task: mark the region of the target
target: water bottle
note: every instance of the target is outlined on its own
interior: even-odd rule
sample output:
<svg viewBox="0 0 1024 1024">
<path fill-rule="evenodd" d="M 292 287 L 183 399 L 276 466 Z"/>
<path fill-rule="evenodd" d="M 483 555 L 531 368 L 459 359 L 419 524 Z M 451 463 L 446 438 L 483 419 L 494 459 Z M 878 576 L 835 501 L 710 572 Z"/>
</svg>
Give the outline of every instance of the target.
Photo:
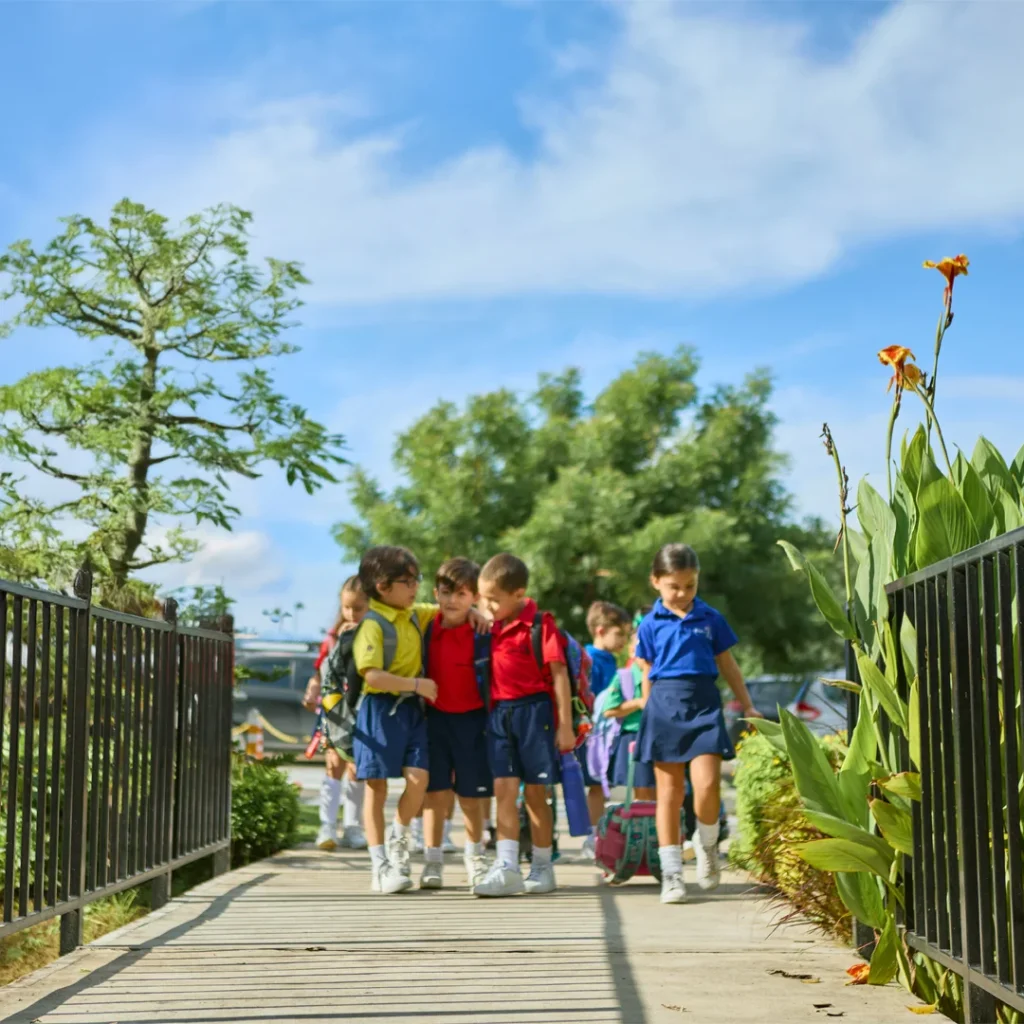
<svg viewBox="0 0 1024 1024">
<path fill-rule="evenodd" d="M 589 835 L 591 830 L 590 819 L 582 768 L 573 752 L 561 753 L 561 771 L 563 795 L 569 827 L 570 835 L 576 837 Z"/>
</svg>

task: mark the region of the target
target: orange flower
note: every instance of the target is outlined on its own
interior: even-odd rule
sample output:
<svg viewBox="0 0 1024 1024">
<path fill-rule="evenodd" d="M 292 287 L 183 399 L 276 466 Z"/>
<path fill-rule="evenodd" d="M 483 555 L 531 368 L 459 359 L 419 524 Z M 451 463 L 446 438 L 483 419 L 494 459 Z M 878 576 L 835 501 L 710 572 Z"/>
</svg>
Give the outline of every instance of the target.
<svg viewBox="0 0 1024 1024">
<path fill-rule="evenodd" d="M 951 302 L 954 279 L 959 275 L 968 276 L 969 259 L 963 253 L 955 257 L 947 257 L 937 262 L 925 260 L 922 267 L 929 269 L 937 269 L 945 278 L 947 283 L 944 293 L 944 300 L 948 308 Z"/>
<path fill-rule="evenodd" d="M 850 976 L 851 980 L 846 984 L 853 985 L 867 984 L 870 971 L 870 964 L 862 962 L 849 967 L 846 972 Z"/>
<path fill-rule="evenodd" d="M 909 348 L 894 345 L 881 350 L 878 354 L 879 361 L 884 365 L 892 366 L 894 373 L 888 384 L 887 392 L 895 382 L 898 392 L 909 386 L 912 390 L 924 381 L 924 373 L 914 364 L 906 361 L 917 358 Z"/>
</svg>

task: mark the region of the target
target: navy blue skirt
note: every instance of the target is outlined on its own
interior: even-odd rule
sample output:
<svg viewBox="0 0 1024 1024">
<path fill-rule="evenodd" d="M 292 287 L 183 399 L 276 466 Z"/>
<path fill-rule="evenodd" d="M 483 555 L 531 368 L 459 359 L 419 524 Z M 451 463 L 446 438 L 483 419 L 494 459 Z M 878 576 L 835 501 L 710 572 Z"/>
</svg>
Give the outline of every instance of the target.
<svg viewBox="0 0 1024 1024">
<path fill-rule="evenodd" d="M 638 734 L 638 760 L 645 762 L 684 763 L 706 754 L 716 755 L 725 760 L 734 760 L 736 752 L 728 734 L 723 714 L 720 694 L 714 676 L 695 676 L 678 679 L 659 679 L 652 684 L 649 697 L 644 709 Z"/>
</svg>

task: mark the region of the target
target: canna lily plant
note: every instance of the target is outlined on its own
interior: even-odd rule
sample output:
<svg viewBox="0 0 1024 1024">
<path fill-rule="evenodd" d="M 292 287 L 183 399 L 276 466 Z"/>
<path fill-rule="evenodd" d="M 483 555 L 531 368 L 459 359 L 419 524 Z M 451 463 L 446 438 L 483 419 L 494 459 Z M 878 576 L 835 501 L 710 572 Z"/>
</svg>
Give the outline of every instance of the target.
<svg viewBox="0 0 1024 1024">
<path fill-rule="evenodd" d="M 806 575 L 817 608 L 835 632 L 852 646 L 861 681 L 828 680 L 860 695 L 860 712 L 838 773 L 834 772 L 806 724 L 784 710 L 779 723 L 757 721 L 757 728 L 788 757 L 809 821 L 827 837 L 800 845 L 800 855 L 813 866 L 834 873 L 840 897 L 853 916 L 876 931 L 876 943 L 869 967 L 854 980 L 884 985 L 896 978 L 927 1002 L 948 1008 L 956 1002 L 954 978 L 919 953 L 911 958 L 897 927 L 897 910 L 903 903 L 903 862 L 913 856 L 912 805 L 921 798 L 916 635 L 909 618 L 904 618 L 900 635 L 894 634 L 885 587 L 891 581 L 1024 525 L 1024 447 L 1010 465 L 987 439 L 980 437 L 969 460 L 961 452 L 951 461 L 936 413 L 936 383 L 942 346 L 953 319 L 953 281 L 967 273 L 968 259 L 962 255 L 923 265 L 938 270 L 946 280 L 930 377 L 918 366 L 912 349 L 894 344 L 878 353 L 879 361 L 893 371 L 888 387 L 894 396 L 886 439 L 887 493 L 884 497 L 864 479 L 857 488 L 854 529 L 847 474 L 828 426 L 823 429 L 824 446 L 834 465 L 839 489 L 845 601 L 836 594 L 819 570 L 788 542 L 780 541 L 794 569 Z M 893 434 L 905 400 L 917 400 L 924 421 L 900 444 L 898 460 L 893 458 Z M 899 764 L 899 737 L 906 739 L 911 765 Z M 908 684 L 908 700 L 900 697 L 900 671 Z M 932 441 L 938 442 L 939 462 Z"/>
</svg>

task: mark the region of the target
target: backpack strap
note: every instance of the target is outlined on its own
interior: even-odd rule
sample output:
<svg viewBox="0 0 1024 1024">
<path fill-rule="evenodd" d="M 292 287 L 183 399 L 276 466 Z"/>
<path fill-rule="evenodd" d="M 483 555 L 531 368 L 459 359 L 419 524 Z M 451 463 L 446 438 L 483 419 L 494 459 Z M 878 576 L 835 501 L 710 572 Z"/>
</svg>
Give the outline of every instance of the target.
<svg viewBox="0 0 1024 1024">
<path fill-rule="evenodd" d="M 398 640 L 397 631 L 394 624 L 381 614 L 370 608 L 365 614 L 363 622 L 372 621 L 378 624 L 382 633 L 383 663 L 382 667 L 385 672 L 389 671 L 396 655 Z M 418 629 L 418 622 L 414 613 L 412 617 Z"/>
<path fill-rule="evenodd" d="M 479 690 L 486 710 L 491 711 L 491 682 L 492 676 L 491 661 L 492 639 L 490 634 L 474 634 L 474 666 Z"/>
<path fill-rule="evenodd" d="M 535 659 L 542 672 L 545 666 L 543 648 L 543 613 L 538 610 L 535 616 L 531 629 L 532 642 Z"/>
</svg>

